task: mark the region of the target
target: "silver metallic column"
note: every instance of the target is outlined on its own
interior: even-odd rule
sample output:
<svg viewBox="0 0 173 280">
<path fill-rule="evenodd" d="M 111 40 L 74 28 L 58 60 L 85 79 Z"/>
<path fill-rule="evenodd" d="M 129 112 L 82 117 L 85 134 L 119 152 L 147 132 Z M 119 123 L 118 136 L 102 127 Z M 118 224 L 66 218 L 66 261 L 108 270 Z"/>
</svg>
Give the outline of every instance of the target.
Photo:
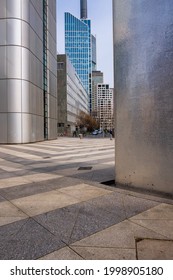
<svg viewBox="0 0 173 280">
<path fill-rule="evenodd" d="M 173 1 L 171 0 L 113 0 L 114 41 L 115 88 L 116 132 L 115 146 L 116 150 L 115 162 L 116 182 L 130 186 L 167 193 L 173 195 Z"/>
<path fill-rule="evenodd" d="M 45 109 L 43 105 L 44 100 L 43 93 L 45 82 L 43 79 L 43 65 L 46 64 L 47 82 L 47 115 L 48 131 L 47 139 L 52 139 L 57 137 L 57 91 L 56 46 L 56 0 L 47 1 L 47 25 L 46 30 L 47 34 L 46 38 L 47 42 L 47 58 L 43 57 L 43 47 L 44 43 L 43 28 L 43 23 L 45 19 L 43 16 L 43 1 L 5 0 L 0 0 L 0 81 L 0 143 L 22 143 L 39 141 L 44 140 L 44 121 Z"/>
</svg>

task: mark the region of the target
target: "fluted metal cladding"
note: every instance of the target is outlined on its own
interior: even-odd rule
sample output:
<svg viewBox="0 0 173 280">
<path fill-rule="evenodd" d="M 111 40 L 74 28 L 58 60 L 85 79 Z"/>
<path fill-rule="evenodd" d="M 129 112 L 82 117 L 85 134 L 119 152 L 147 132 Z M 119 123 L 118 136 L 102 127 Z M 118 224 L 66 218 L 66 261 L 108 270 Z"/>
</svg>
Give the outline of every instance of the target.
<svg viewBox="0 0 173 280">
<path fill-rule="evenodd" d="M 125 0 L 121 1 L 117 0 L 113 0 L 114 47 L 114 59 L 115 101 L 116 123 L 115 132 L 116 130 L 115 142 L 115 164 L 116 182 L 130 186 L 167 193 L 173 196 L 173 15 L 173 0 Z"/>
<path fill-rule="evenodd" d="M 80 15 L 81 19 L 87 19 L 87 0 L 80 0 Z"/>
<path fill-rule="evenodd" d="M 25 1 L 21 0 L 13 1 L 8 1 L 0 0 L 0 62 L 0 132 L 0 143 L 19 143 L 32 142 L 44 140 L 44 125 L 43 96 L 43 8 L 43 1 Z M 49 139 L 56 138 L 57 134 L 57 109 L 56 102 L 57 104 L 56 58 L 56 0 L 51 0 L 48 4 L 49 23 L 48 42 L 49 46 L 48 55 L 49 60 L 48 75 L 49 78 L 48 83 L 49 117 Z"/>
</svg>

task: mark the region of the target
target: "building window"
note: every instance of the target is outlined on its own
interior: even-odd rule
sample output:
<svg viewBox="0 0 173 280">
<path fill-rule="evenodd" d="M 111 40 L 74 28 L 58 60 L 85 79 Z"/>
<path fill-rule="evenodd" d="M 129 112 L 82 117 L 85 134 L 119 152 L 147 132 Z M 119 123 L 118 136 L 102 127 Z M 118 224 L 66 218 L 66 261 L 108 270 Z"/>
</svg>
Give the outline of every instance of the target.
<svg viewBox="0 0 173 280">
<path fill-rule="evenodd" d="M 63 70 L 64 68 L 64 62 L 58 62 L 57 65 L 57 70 Z"/>
<path fill-rule="evenodd" d="M 58 127 L 64 127 L 64 123 L 58 123 Z"/>
</svg>

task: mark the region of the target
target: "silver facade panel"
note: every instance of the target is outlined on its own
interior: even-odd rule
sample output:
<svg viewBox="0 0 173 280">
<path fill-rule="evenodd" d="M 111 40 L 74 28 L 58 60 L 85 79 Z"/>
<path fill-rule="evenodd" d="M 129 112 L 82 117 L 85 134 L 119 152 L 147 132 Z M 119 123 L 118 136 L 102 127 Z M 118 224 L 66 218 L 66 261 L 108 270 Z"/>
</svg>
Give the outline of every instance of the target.
<svg viewBox="0 0 173 280">
<path fill-rule="evenodd" d="M 21 19 L 21 15 L 22 3 L 24 1 L 20 0 L 6 0 L 6 17 L 9 18 L 16 18 Z"/>
<path fill-rule="evenodd" d="M 29 22 L 33 30 L 39 35 L 42 40 L 43 36 L 43 22 L 42 20 L 43 16 L 41 13 L 39 17 L 38 14 L 36 10 L 33 5 L 30 4 L 29 7 L 30 10 L 29 15 L 30 17 Z M 40 10 L 39 14 L 41 12 Z"/>
<path fill-rule="evenodd" d="M 18 46 L 7 46 L 6 49 L 7 55 L 6 59 L 7 71 L 7 76 L 10 80 L 10 78 L 17 79 L 21 79 L 22 77 L 22 48 Z"/>
<path fill-rule="evenodd" d="M 22 103 L 21 105 L 22 97 L 22 85 L 21 80 L 17 80 L 13 79 L 11 80 L 9 79 L 7 83 L 7 92 L 8 108 L 7 112 L 16 112 L 20 113 L 22 110 Z"/>
<path fill-rule="evenodd" d="M 6 45 L 6 20 L 4 19 L 0 19 L 0 45 Z"/>
<path fill-rule="evenodd" d="M 30 81 L 30 51 L 26 48 L 22 48 L 22 79 L 25 80 Z"/>
<path fill-rule="evenodd" d="M 17 19 L 7 19 L 6 22 L 6 45 L 12 45 L 21 46 L 22 40 L 22 35 L 21 31 L 22 27 L 22 23 L 21 20 Z"/>
<path fill-rule="evenodd" d="M 9 113 L 8 111 L 7 121 L 7 125 L 8 129 L 7 134 L 8 143 L 20 143 L 22 139 L 22 114 L 20 113 Z"/>
<path fill-rule="evenodd" d="M 6 0 L 0 0 L 0 8 L 1 6 L 0 11 L 0 19 L 6 18 Z"/>
<path fill-rule="evenodd" d="M 28 48 L 29 45 L 30 47 L 30 27 L 28 23 L 24 21 L 22 21 L 22 35 L 21 33 L 22 41 L 22 45 L 23 47 Z"/>
<path fill-rule="evenodd" d="M 1 113 L 5 113 L 9 110 L 6 109 L 8 108 L 7 103 L 7 84 L 6 80 L 0 80 L 0 94 L 1 98 L 0 103 L 0 111 Z"/>
<path fill-rule="evenodd" d="M 116 128 L 116 137 L 115 141 L 116 155 L 115 159 L 116 179 L 117 183 L 133 186 L 150 190 L 159 191 L 173 195 L 173 128 L 173 62 L 172 64 L 173 56 L 172 33 L 173 19 L 172 15 L 173 7 L 173 0 L 160 1 L 154 0 L 150 1 L 142 0 L 135 1 L 131 0 L 123 0 L 125 1 L 113 0 L 114 38 L 115 74 L 114 78 L 115 82 Z"/>
<path fill-rule="evenodd" d="M 30 97 L 30 83 L 27 81 L 22 80 L 22 112 L 25 113 L 29 113 L 30 111 L 30 101 L 29 103 Z"/>
<path fill-rule="evenodd" d="M 0 46 L 0 79 L 6 79 L 7 75 L 7 67 L 6 63 L 7 59 L 7 50 L 6 46 Z"/>
<path fill-rule="evenodd" d="M 30 13 L 29 7 L 30 3 L 30 0 L 26 0 L 22 1 L 22 6 L 21 15 L 21 19 L 29 23 Z"/>
<path fill-rule="evenodd" d="M 7 135 L 8 127 L 7 118 L 8 114 L 6 113 L 0 112 L 0 127 L 1 131 L 0 136 L 0 143 L 4 143 L 2 144 L 8 143 Z"/>
<path fill-rule="evenodd" d="M 22 141 L 23 143 L 30 142 L 34 142 L 33 139 L 32 124 L 32 114 L 28 114 L 24 113 L 22 115 Z"/>
</svg>

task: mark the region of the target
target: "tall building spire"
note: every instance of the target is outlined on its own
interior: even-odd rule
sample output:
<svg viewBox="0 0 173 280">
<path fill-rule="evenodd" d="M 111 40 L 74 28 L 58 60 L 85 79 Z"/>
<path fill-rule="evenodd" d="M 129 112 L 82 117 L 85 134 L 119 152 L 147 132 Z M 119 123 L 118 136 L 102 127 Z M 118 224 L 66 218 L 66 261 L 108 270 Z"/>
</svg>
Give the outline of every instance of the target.
<svg viewBox="0 0 173 280">
<path fill-rule="evenodd" d="M 83 19 L 87 19 L 87 0 L 80 0 L 80 18 Z"/>
</svg>

